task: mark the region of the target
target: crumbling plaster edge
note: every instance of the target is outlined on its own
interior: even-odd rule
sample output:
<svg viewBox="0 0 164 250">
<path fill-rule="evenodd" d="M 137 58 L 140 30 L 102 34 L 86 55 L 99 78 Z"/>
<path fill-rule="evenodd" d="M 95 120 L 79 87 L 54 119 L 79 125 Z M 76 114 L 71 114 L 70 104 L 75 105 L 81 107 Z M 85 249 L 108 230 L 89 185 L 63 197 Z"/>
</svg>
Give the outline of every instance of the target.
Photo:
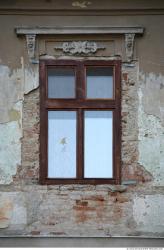
<svg viewBox="0 0 164 250">
<path fill-rule="evenodd" d="M 39 81 L 38 66 L 30 65 L 32 66 L 26 65 L 25 68 L 23 56 L 20 59 L 21 67 L 16 69 L 12 69 L 8 66 L 3 64 L 0 65 L 0 78 L 1 88 L 5 94 L 1 97 L 3 97 L 1 102 L 3 106 L 2 106 L 0 110 L 2 114 L 0 124 L 1 129 L 0 132 L 2 139 L 3 144 L 0 153 L 1 156 L 0 159 L 1 174 L 0 179 L 0 185 L 13 183 L 13 177 L 16 173 L 18 166 L 22 164 L 22 159 L 21 155 L 22 149 L 22 145 L 21 141 L 23 137 L 23 130 L 22 126 L 23 118 L 23 108 L 24 96 L 39 87 Z M 9 156 L 5 156 L 8 152 Z"/>
<path fill-rule="evenodd" d="M 161 152 L 163 151 L 161 142 L 162 138 L 161 138 L 163 131 L 164 133 L 164 128 L 162 124 L 162 120 L 161 113 L 155 114 L 153 109 L 151 113 L 151 108 L 148 110 L 146 109 L 144 101 L 145 101 L 144 93 L 146 92 L 148 100 L 152 97 L 148 92 L 148 88 L 154 88 L 155 94 L 156 94 L 154 98 L 155 103 L 153 103 L 152 108 L 155 104 L 156 109 L 161 111 L 160 102 L 160 96 L 157 100 L 157 91 L 160 95 L 160 86 L 164 79 L 162 73 L 158 74 L 150 73 L 144 73 L 143 71 L 139 71 L 138 76 L 138 80 L 139 84 L 138 89 L 138 99 L 139 103 L 138 108 L 138 125 L 139 129 L 138 140 L 138 147 L 139 157 L 138 161 L 147 171 L 151 173 L 153 178 L 152 183 L 153 186 L 164 186 L 164 180 L 163 182 L 164 172 L 162 166 L 161 167 L 162 157 Z M 154 142 L 157 147 L 152 153 L 151 147 L 154 147 Z M 151 164 L 149 159 L 152 158 Z M 148 144 L 152 144 L 150 148 Z M 149 90 L 153 91 L 152 89 Z"/>
</svg>

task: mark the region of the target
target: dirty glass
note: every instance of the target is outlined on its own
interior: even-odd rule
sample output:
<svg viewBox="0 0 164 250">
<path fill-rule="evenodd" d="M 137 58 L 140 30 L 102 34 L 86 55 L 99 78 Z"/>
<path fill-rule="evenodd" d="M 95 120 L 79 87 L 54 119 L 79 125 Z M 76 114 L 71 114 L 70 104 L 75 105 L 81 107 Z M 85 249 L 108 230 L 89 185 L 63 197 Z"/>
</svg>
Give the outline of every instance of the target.
<svg viewBox="0 0 164 250">
<path fill-rule="evenodd" d="M 84 125 L 85 129 L 84 134 L 84 177 L 87 178 L 112 178 L 113 174 L 112 168 L 113 162 L 113 140 L 112 135 L 113 125 L 113 116 L 112 111 L 85 111 L 85 120 Z"/>
<path fill-rule="evenodd" d="M 70 68 L 65 68 L 55 67 L 57 68 L 48 69 L 48 98 L 75 98 L 75 74 L 74 69 Z"/>
<path fill-rule="evenodd" d="M 87 76 L 87 98 L 100 98 L 104 99 L 109 98 L 113 98 L 113 68 L 111 67 L 88 67 L 86 72 Z"/>
<path fill-rule="evenodd" d="M 51 178 L 75 178 L 76 176 L 76 112 L 74 111 L 48 111 L 48 177 Z"/>
</svg>

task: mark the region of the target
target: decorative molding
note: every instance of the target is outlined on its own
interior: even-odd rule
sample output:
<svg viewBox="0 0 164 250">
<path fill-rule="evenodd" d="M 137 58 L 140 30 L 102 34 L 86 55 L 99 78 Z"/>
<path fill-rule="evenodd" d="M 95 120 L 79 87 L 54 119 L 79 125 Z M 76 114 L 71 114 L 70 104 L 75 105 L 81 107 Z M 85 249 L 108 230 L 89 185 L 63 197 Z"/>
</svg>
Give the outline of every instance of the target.
<svg viewBox="0 0 164 250">
<path fill-rule="evenodd" d="M 105 49 L 105 47 L 103 46 L 97 45 L 97 43 L 92 41 L 73 41 L 71 42 L 65 42 L 60 46 L 55 47 L 55 49 L 58 49 L 63 50 L 64 53 L 67 53 L 71 55 L 82 54 L 88 55 L 89 54 L 93 54 L 97 52 L 97 50 L 101 49 Z"/>
<path fill-rule="evenodd" d="M 26 34 L 26 39 L 28 54 L 30 61 L 33 61 L 35 57 L 35 48 L 36 38 L 36 34 Z"/>
<path fill-rule="evenodd" d="M 73 7 L 78 7 L 84 9 L 82 8 L 86 8 L 90 5 L 92 5 L 92 2 L 88 1 L 80 1 L 82 2 L 78 1 L 73 1 L 72 4 Z"/>
<path fill-rule="evenodd" d="M 146 16 L 147 15 L 164 15 L 164 9 L 125 9 L 121 10 L 111 9 L 106 9 L 104 10 L 100 9 L 94 10 L 86 8 L 77 8 L 68 10 L 46 9 L 22 9 L 18 8 L 16 9 L 0 9 L 0 15 L 15 15 L 22 16 L 20 15 L 33 16 L 37 16 L 35 15 L 42 16 L 90 16 L 134 16 L 142 15 Z"/>
<path fill-rule="evenodd" d="M 133 58 L 134 44 L 134 40 L 135 34 L 125 34 L 125 48 L 126 58 L 127 62 L 131 62 Z"/>
<path fill-rule="evenodd" d="M 144 31 L 144 27 L 111 27 L 107 26 L 99 27 L 101 26 L 95 27 L 83 27 L 85 26 L 79 27 L 76 26 L 72 27 L 67 26 L 65 27 L 45 27 L 39 26 L 41 27 L 17 27 L 15 30 L 17 35 L 19 36 L 24 35 L 26 36 L 28 52 L 29 58 L 32 63 L 36 63 L 37 61 L 35 58 L 35 40 L 36 36 L 41 35 L 96 35 L 94 34 L 100 35 L 104 34 L 105 35 L 115 34 L 120 35 L 124 35 L 125 37 L 125 46 L 126 60 L 129 64 L 133 59 L 134 41 L 135 34 L 136 35 L 143 35 Z M 88 41 L 80 41 L 74 42 L 64 42 L 62 46 L 58 47 L 55 48 L 58 49 L 62 49 L 64 53 L 67 53 L 71 55 L 82 54 L 86 55 L 91 53 L 95 53 L 98 49 L 106 49 L 102 46 L 97 46 L 96 42 Z"/>
<path fill-rule="evenodd" d="M 101 26 L 93 27 L 86 27 L 82 26 L 78 27 L 77 26 L 71 27 L 68 26 L 64 27 L 44 27 L 40 26 L 42 27 L 16 27 L 16 34 L 19 35 L 35 34 L 36 35 L 49 35 L 72 34 L 84 34 L 82 35 L 89 34 L 132 34 L 130 33 L 139 34 L 143 34 L 144 30 L 144 28 L 142 27 L 110 27 L 106 26 L 100 27 Z"/>
</svg>

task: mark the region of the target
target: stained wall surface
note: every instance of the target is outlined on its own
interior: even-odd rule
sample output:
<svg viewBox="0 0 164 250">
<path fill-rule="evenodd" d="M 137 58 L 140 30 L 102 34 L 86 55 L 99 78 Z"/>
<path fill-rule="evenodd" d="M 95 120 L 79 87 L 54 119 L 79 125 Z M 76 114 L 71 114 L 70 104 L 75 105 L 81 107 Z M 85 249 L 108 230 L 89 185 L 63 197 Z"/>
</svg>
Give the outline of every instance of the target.
<svg viewBox="0 0 164 250">
<path fill-rule="evenodd" d="M 115 1 L 113 6 L 112 1 L 80 1 L 22 1 L 17 0 L 13 1 L 0 1 L 0 28 L 1 32 L 0 41 L 0 236 L 74 236 L 94 236 L 98 237 L 123 236 L 139 236 L 164 237 L 164 103 L 164 64 L 163 59 L 164 51 L 163 40 L 164 4 L 160 1 L 120 1 Z M 39 175 L 39 123 L 40 118 L 39 105 L 39 66 L 30 62 L 28 57 L 25 36 L 16 36 L 15 27 L 20 26 L 34 27 L 39 26 L 76 26 L 111 26 L 118 27 L 137 26 L 144 27 L 144 35 L 135 37 L 135 44 L 133 60 L 129 63 L 124 60 L 125 54 L 124 41 L 123 37 L 101 37 L 92 36 L 88 38 L 105 42 L 111 41 L 109 51 L 116 50 L 114 54 L 105 57 L 109 60 L 116 59 L 116 53 L 122 61 L 122 79 L 121 83 L 122 91 L 122 140 L 121 144 L 122 152 L 121 166 L 122 170 L 122 184 L 117 186 L 111 185 L 56 185 L 52 186 L 40 185 L 38 181 Z M 59 43 L 62 39 L 76 40 L 85 39 L 86 37 L 41 36 L 37 37 L 36 58 L 44 58 L 43 48 L 46 40 Z M 45 58 L 61 58 L 51 53 L 52 49 L 50 41 L 47 47 L 47 54 Z M 104 59 L 104 54 L 99 56 Z"/>
</svg>

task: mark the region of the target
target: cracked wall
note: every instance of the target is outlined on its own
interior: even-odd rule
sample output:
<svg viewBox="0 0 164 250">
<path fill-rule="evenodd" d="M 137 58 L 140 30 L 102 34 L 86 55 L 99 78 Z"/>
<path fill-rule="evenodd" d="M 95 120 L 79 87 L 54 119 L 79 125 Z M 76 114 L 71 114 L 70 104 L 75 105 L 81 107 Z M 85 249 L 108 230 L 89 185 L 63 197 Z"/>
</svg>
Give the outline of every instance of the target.
<svg viewBox="0 0 164 250">
<path fill-rule="evenodd" d="M 139 78 L 140 78 L 139 82 L 140 82 L 138 91 L 139 103 L 138 112 L 139 138 L 139 163 L 145 167 L 152 175 L 154 180 L 153 181 L 153 185 L 159 185 L 164 186 L 164 152 L 164 134 L 163 117 L 162 110 L 163 106 L 162 102 L 164 97 L 161 92 L 162 92 L 161 87 L 164 81 L 164 77 L 161 75 L 157 75 L 152 73 L 144 74 L 141 71 Z"/>
<path fill-rule="evenodd" d="M 155 25 L 162 23 L 163 17 L 154 15 L 140 16 L 88 16 L 85 20 L 84 16 L 74 16 L 68 17 L 52 16 L 32 17 L 15 15 L 10 17 L 0 16 L 3 35 L 0 39 L 1 44 L 0 69 L 0 200 L 0 236 L 50 236 L 54 237 L 73 236 L 109 237 L 114 236 L 137 236 L 164 237 L 163 219 L 164 171 L 164 151 L 163 147 L 164 123 L 164 74 L 161 56 L 163 48 L 161 44 L 162 27 Z M 20 19 L 22 25 L 51 25 L 80 25 L 105 25 L 110 24 L 116 26 L 144 25 L 146 31 L 142 39 L 136 37 L 136 51 L 135 60 L 130 64 L 122 63 L 122 185 L 118 186 L 110 185 L 69 185 L 43 186 L 38 184 L 39 170 L 39 79 L 38 65 L 30 64 L 28 60 L 25 39 L 14 36 L 14 27 L 20 25 Z"/>
<path fill-rule="evenodd" d="M 24 94 L 26 94 L 32 90 L 38 87 L 38 66 L 32 66 L 25 69 L 23 58 L 21 58 L 21 68 L 14 70 L 5 65 L 0 65 L 0 90 L 1 94 L 0 105 L 0 139 L 1 143 L 0 148 L 0 184 L 9 184 L 13 182 L 13 177 L 16 173 L 18 168 L 21 164 L 21 149 L 22 127 L 22 111 L 24 98 Z"/>
</svg>

